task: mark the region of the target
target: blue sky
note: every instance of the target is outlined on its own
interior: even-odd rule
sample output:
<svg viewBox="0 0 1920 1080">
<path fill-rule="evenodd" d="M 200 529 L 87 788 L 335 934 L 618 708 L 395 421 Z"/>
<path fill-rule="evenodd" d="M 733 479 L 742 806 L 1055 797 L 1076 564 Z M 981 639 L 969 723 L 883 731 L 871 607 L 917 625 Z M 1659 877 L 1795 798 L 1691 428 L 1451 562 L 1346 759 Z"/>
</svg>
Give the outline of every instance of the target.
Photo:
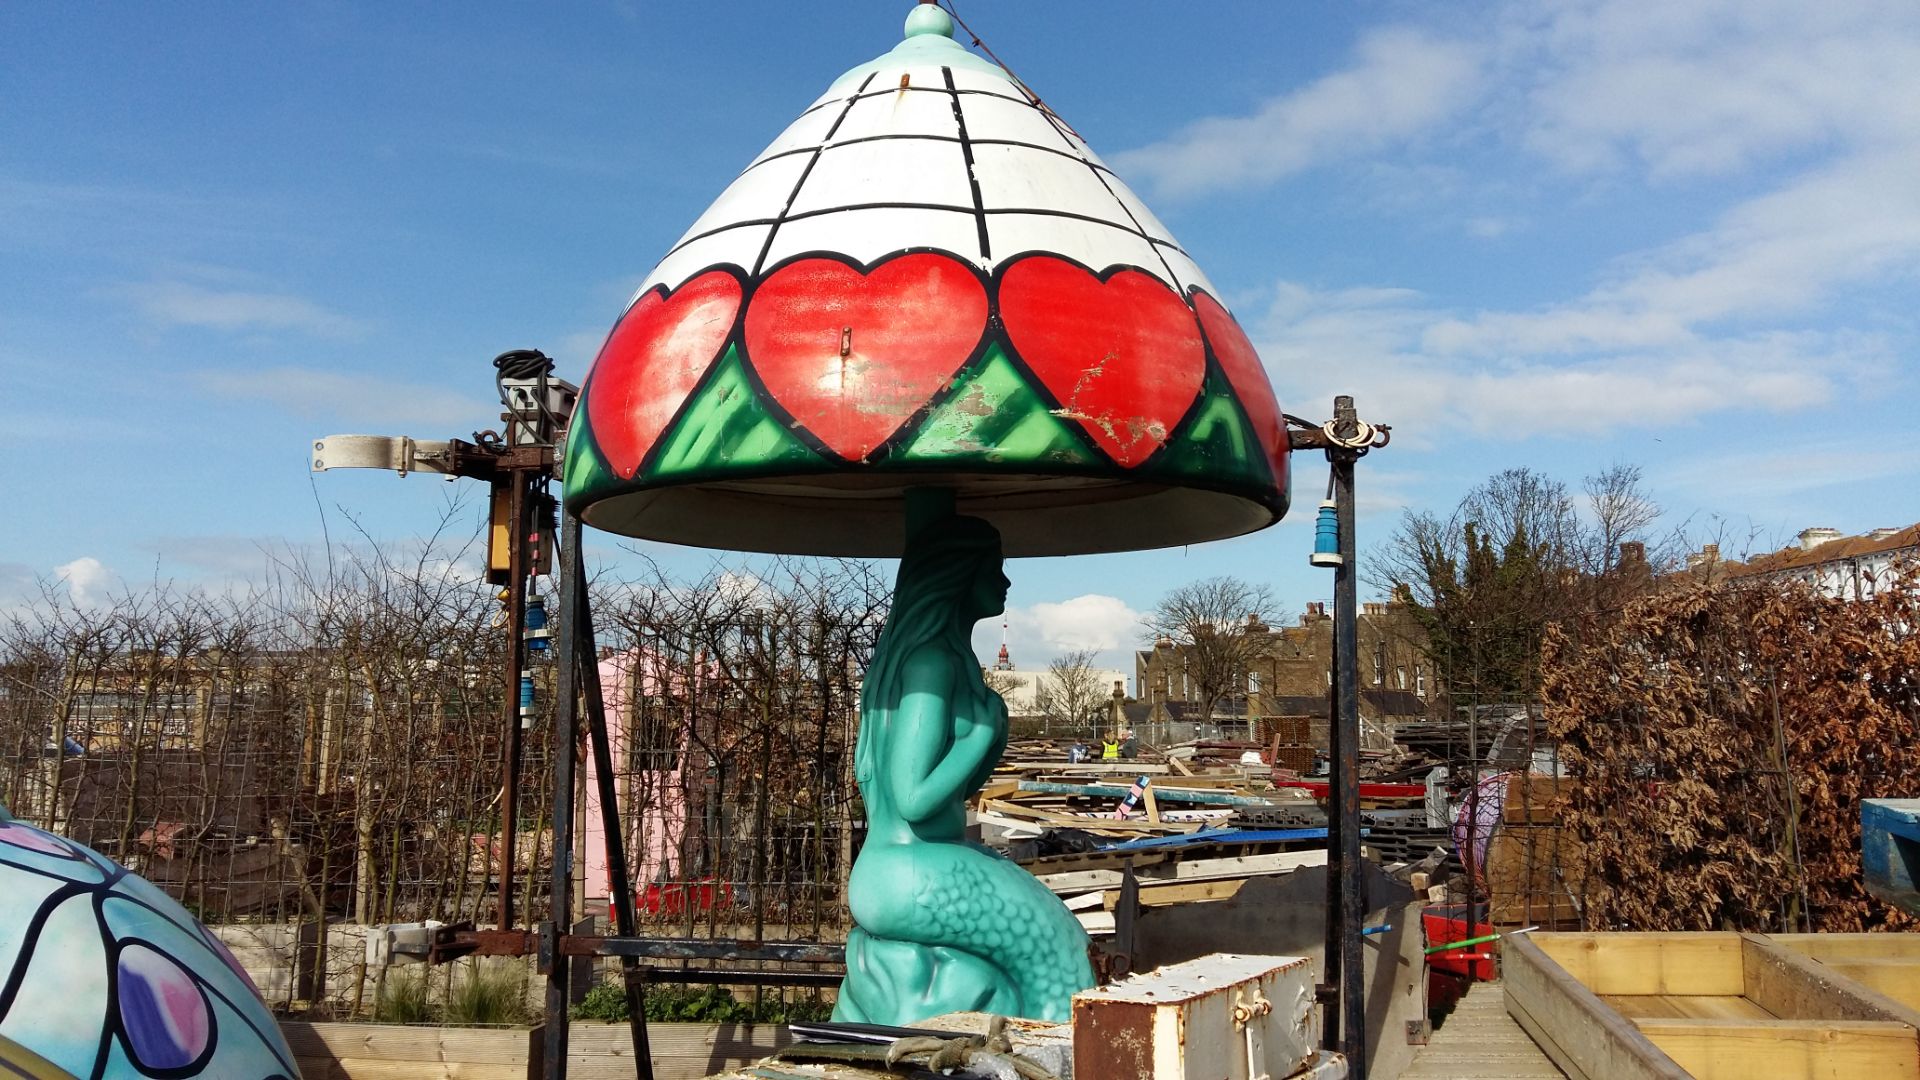
<svg viewBox="0 0 1920 1080">
<path fill-rule="evenodd" d="M 1361 467 L 1362 538 L 1384 536 L 1403 507 L 1446 507 L 1491 471 L 1526 464 L 1572 482 L 1616 460 L 1640 464 L 1671 522 L 1768 550 L 1815 523 L 1851 532 L 1920 520 L 1915 281 L 1920 247 L 1920 6 L 1887 2 L 1594 0 L 1473 4 L 1065 3 L 959 0 L 959 13 L 1144 196 L 1229 298 L 1261 350 L 1288 411 L 1320 417 L 1342 391 L 1398 437 Z M 54 577 L 95 598 L 116 581 L 224 582 L 260 571 L 261 545 L 318 543 L 323 522 L 402 544 L 433 528 L 452 489 L 433 479 L 306 471 L 306 439 L 345 430 L 442 435 L 493 426 L 489 359 L 507 347 L 540 346 L 577 380 L 637 281 L 737 171 L 841 71 L 892 46 L 907 3 L 770 4 L 730 4 L 10 6 L 0 9 L 0 370 L 13 394 L 12 510 L 0 525 L 0 594 Z M 1330 592 L 1330 578 L 1307 567 L 1308 513 L 1274 530 L 1196 549 L 1013 563 L 1012 636 L 1024 666 L 1076 645 L 1124 658 L 1139 613 L 1180 581 L 1225 572 L 1272 583 L 1292 612 Z M 1324 463 L 1296 458 L 1296 505 L 1310 509 L 1324 483 Z M 703 570 L 712 553 L 641 546 L 671 566 Z M 604 536 L 595 556 L 628 558 Z"/>
</svg>

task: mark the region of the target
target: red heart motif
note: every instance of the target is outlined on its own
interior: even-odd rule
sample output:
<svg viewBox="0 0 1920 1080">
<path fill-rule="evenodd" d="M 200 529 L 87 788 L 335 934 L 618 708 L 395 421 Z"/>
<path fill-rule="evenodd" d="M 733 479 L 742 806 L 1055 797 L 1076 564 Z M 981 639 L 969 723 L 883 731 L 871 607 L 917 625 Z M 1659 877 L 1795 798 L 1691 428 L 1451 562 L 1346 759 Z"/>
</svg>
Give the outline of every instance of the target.
<svg viewBox="0 0 1920 1080">
<path fill-rule="evenodd" d="M 1263 365 L 1252 344 L 1234 318 L 1219 302 L 1205 292 L 1195 289 L 1192 295 L 1194 307 L 1205 335 L 1252 425 L 1256 437 L 1274 468 L 1277 484 L 1284 478 L 1286 459 L 1290 444 L 1279 405 Z"/>
<path fill-rule="evenodd" d="M 1122 269 L 1103 279 L 1078 265 L 1047 255 L 1020 259 L 1001 274 L 999 309 L 1014 349 L 1063 407 L 1113 460 L 1125 468 L 1139 465 L 1163 444 L 1197 397 L 1205 375 L 1204 343 L 1193 314 L 1179 294 L 1157 278 L 1137 269 Z"/>
<path fill-rule="evenodd" d="M 717 357 L 731 332 L 742 301 L 741 282 L 729 271 L 713 270 L 697 275 L 670 293 L 661 286 L 648 291 L 635 302 L 612 331 L 590 370 L 586 396 L 593 436 L 613 470 L 623 478 L 632 478 L 657 440 Z"/>
<path fill-rule="evenodd" d="M 835 454 L 849 461 L 861 461 L 888 440 L 948 382 L 971 355 L 985 330 L 989 305 L 983 284 L 966 266 L 949 256 L 918 252 L 894 258 L 865 271 L 831 258 L 805 258 L 781 267 L 756 287 L 744 321 L 747 359 L 772 397 L 802 426 Z"/>
</svg>

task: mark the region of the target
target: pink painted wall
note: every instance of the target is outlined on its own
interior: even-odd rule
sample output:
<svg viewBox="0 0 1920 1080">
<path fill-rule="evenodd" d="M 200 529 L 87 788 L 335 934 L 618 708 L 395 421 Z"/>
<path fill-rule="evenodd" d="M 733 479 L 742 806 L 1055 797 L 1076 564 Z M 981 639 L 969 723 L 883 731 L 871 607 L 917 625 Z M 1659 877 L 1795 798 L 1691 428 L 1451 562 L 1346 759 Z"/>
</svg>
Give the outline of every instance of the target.
<svg viewBox="0 0 1920 1080">
<path fill-rule="evenodd" d="M 682 879 L 678 861 L 687 821 L 681 769 L 635 769 L 629 773 L 627 720 L 632 710 L 632 688 L 637 674 L 643 693 L 656 694 L 670 688 L 677 693 L 686 693 L 688 673 L 655 652 L 635 649 L 601 659 L 599 667 L 619 796 L 623 799 L 620 810 L 630 832 L 637 828 L 635 862 L 629 871 L 637 891 L 654 882 Z M 585 764 L 585 888 L 590 902 L 605 902 L 611 894 L 607 839 L 602 823 L 593 755 L 590 746 Z M 684 755 L 688 742 L 683 728 L 677 745 Z M 638 811 L 625 802 L 636 798 L 644 804 Z M 716 674 L 710 669 L 704 673 L 710 678 Z"/>
</svg>

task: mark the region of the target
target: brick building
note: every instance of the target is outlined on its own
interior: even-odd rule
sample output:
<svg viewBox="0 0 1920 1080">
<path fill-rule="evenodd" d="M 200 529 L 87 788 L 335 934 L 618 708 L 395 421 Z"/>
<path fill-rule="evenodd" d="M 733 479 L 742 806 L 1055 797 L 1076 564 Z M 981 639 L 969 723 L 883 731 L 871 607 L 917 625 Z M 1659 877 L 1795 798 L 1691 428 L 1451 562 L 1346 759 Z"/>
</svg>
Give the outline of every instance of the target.
<svg viewBox="0 0 1920 1080">
<path fill-rule="evenodd" d="M 1136 651 L 1136 691 L 1150 722 L 1214 723 L 1223 735 L 1254 732 L 1251 720 L 1262 717 L 1307 716 L 1323 722 L 1327 719 L 1333 648 L 1333 621 L 1324 603 L 1312 602 L 1294 626 L 1272 627 L 1253 619 L 1233 632 L 1257 638 L 1237 689 L 1215 704 L 1212 717 L 1199 717 L 1198 691 L 1186 668 L 1187 647 L 1162 637 L 1152 648 Z M 1426 637 L 1405 601 L 1364 604 L 1356 619 L 1359 651 L 1360 712 L 1365 743 L 1384 746 L 1398 724 L 1423 718 L 1439 687 L 1424 649 Z"/>
</svg>

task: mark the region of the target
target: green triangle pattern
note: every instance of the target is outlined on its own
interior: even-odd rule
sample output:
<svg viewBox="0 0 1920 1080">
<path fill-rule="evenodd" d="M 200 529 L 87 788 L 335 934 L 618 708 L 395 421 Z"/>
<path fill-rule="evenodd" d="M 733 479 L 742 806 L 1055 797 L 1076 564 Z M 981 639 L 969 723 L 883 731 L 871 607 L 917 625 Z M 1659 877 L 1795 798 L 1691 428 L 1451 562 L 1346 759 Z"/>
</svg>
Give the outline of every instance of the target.
<svg viewBox="0 0 1920 1080">
<path fill-rule="evenodd" d="M 605 488 L 617 486 L 621 481 L 604 462 L 592 437 L 588 411 L 583 404 L 574 411 L 567 437 L 563 460 L 564 490 L 568 499 L 592 497 Z"/>
<path fill-rule="evenodd" d="M 999 465 L 1007 462 L 1045 466 L 1095 467 L 1101 463 L 1065 422 L 1054 416 L 996 341 L 991 343 L 979 363 L 958 378 L 955 391 L 927 416 L 909 442 L 893 456 L 895 460 L 919 464 Z"/>
<path fill-rule="evenodd" d="M 1213 487 L 1224 481 L 1262 488 L 1273 484 L 1272 471 L 1244 413 L 1225 378 L 1211 368 L 1202 389 L 1201 404 L 1187 424 L 1177 430 L 1172 441 L 1148 466 L 1150 472 L 1205 480 Z"/>
<path fill-rule="evenodd" d="M 731 474 L 830 467 L 828 462 L 798 439 L 763 407 L 746 376 L 737 344 L 730 347 L 712 378 L 697 392 L 659 446 L 645 479 L 648 483 L 719 479 Z"/>
</svg>

